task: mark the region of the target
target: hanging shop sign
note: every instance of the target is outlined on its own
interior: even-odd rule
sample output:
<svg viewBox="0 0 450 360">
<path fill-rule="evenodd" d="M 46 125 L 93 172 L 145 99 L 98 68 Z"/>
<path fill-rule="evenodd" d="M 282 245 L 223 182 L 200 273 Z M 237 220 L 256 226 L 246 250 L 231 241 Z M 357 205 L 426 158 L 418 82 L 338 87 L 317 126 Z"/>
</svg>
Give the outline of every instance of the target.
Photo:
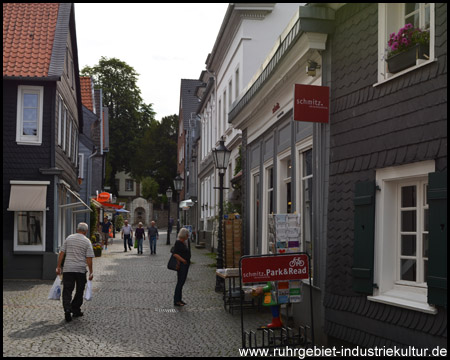
<svg viewBox="0 0 450 360">
<path fill-rule="evenodd" d="M 111 200 L 111 194 L 107 192 L 103 192 L 99 194 L 98 195 L 96 200 L 101 203 L 108 202 Z"/>
<path fill-rule="evenodd" d="M 309 264 L 307 254 L 300 254 L 291 254 L 272 256 L 250 257 L 243 257 L 241 260 L 241 273 L 242 283 L 251 283 L 286 280 L 294 280 L 309 279 Z"/>
<path fill-rule="evenodd" d="M 294 121 L 300 121 L 324 123 L 329 123 L 329 87 L 325 86 L 315 86 L 311 85 L 295 84 L 294 87 Z"/>
</svg>

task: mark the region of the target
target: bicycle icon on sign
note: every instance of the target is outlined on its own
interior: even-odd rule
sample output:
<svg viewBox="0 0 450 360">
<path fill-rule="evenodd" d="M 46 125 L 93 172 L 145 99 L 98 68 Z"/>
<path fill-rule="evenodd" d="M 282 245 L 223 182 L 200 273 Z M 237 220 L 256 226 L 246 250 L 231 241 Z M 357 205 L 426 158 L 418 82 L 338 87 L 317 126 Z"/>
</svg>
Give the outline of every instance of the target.
<svg viewBox="0 0 450 360">
<path fill-rule="evenodd" d="M 289 266 L 291 267 L 298 266 L 303 267 L 305 264 L 304 260 L 303 260 L 299 257 L 297 257 L 290 261 Z"/>
</svg>

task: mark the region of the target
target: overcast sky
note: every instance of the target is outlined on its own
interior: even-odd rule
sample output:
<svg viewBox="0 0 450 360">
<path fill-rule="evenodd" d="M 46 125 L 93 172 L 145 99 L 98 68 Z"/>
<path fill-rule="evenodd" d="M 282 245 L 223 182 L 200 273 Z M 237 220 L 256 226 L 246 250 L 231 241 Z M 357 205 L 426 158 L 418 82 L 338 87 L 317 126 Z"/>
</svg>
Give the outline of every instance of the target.
<svg viewBox="0 0 450 360">
<path fill-rule="evenodd" d="M 98 63 L 101 56 L 118 58 L 134 68 L 139 75 L 138 85 L 144 102 L 153 104 L 157 120 L 169 115 L 179 114 L 180 79 L 198 79 L 205 66 L 207 55 L 211 52 L 227 9 L 228 3 L 212 4 L 167 3 L 161 4 L 149 3 L 129 4 L 111 3 L 105 4 L 75 3 L 76 29 L 80 71 L 85 65 L 92 66 Z"/>
</svg>

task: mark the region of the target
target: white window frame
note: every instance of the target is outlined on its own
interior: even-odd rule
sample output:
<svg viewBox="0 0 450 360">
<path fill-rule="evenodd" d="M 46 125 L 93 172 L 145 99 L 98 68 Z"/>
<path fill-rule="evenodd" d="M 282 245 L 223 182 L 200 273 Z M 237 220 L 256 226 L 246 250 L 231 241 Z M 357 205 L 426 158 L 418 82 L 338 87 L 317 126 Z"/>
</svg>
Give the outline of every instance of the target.
<svg viewBox="0 0 450 360">
<path fill-rule="evenodd" d="M 46 239 L 46 211 L 30 211 L 35 212 L 42 213 L 42 232 L 41 236 L 42 244 L 38 245 L 18 245 L 18 213 L 22 211 L 14 211 L 14 251 L 19 251 L 41 252 L 45 251 Z M 11 181 L 11 184 L 38 185 L 50 185 L 50 181 Z M 26 210 L 25 210 L 21 212 L 31 212 Z"/>
<path fill-rule="evenodd" d="M 223 135 L 226 132 L 227 128 L 227 120 L 226 122 L 227 116 L 227 90 L 225 89 L 223 93 L 223 107 L 222 128 L 223 130 L 221 134 L 219 134 L 219 136 Z"/>
<path fill-rule="evenodd" d="M 262 196 L 263 207 L 262 214 L 262 235 L 261 254 L 268 254 L 270 250 L 269 248 L 268 233 L 268 228 L 267 224 L 269 212 L 269 206 L 270 192 L 275 202 L 275 193 L 276 189 L 275 187 L 269 188 L 269 178 L 270 170 L 274 171 L 273 172 L 273 183 L 275 183 L 275 170 L 274 166 L 273 159 L 271 159 L 264 164 L 264 169 L 262 183 L 264 190 L 260 196 Z M 273 206 L 275 209 L 275 204 L 273 201 Z M 261 176 L 260 179 L 261 182 Z"/>
<path fill-rule="evenodd" d="M 81 153 L 79 153 L 78 156 L 79 160 L 78 177 L 79 178 L 84 179 L 84 162 L 85 154 Z"/>
<path fill-rule="evenodd" d="M 424 211 L 428 209 L 428 204 L 424 204 L 424 196 L 426 196 L 426 190 L 423 189 L 428 183 L 428 178 L 426 177 L 422 180 L 414 180 L 407 182 L 402 182 L 398 184 L 397 194 L 399 194 L 397 208 L 399 211 L 397 219 L 398 236 L 397 243 L 397 269 L 396 285 L 413 286 L 425 288 L 427 287 L 423 262 L 428 259 L 423 256 L 423 235 L 429 232 L 425 231 L 424 216 Z M 414 260 L 416 263 L 416 282 L 401 279 L 401 260 Z M 401 195 L 402 187 L 406 187 L 408 186 L 416 186 L 416 205 L 413 207 L 409 207 L 403 208 L 401 205 Z M 416 211 L 416 231 L 406 232 L 401 229 L 401 211 Z M 402 255 L 401 250 L 401 235 L 412 235 L 416 236 L 416 255 Z"/>
<path fill-rule="evenodd" d="M 435 58 L 435 4 L 430 2 L 430 56 L 429 60 L 417 60 L 416 65 L 394 74 L 387 73 L 387 64 L 385 60 L 387 53 L 387 44 L 391 33 L 396 32 L 396 34 L 403 25 L 404 27 L 405 17 L 405 3 L 379 3 L 378 8 L 378 82 L 373 86 L 377 86 L 421 67 L 437 61 Z M 420 3 L 422 10 L 424 3 Z"/>
<path fill-rule="evenodd" d="M 427 287 L 422 284 L 405 286 L 407 282 L 399 281 L 399 245 L 398 213 L 399 185 L 407 184 L 411 181 L 420 181 L 428 179 L 428 174 L 435 171 L 435 160 L 426 161 L 376 170 L 376 182 L 379 189 L 376 193 L 375 208 L 375 241 L 374 282 L 378 285 L 372 296 L 368 296 L 368 300 L 432 314 L 437 314 L 437 309 L 427 303 Z"/>
<path fill-rule="evenodd" d="M 228 100 L 228 108 L 231 109 L 232 103 L 232 96 L 233 90 L 232 81 L 234 80 L 230 79 L 228 86 L 228 95 L 229 93 Z"/>
<path fill-rule="evenodd" d="M 72 122 L 73 124 L 73 120 L 72 116 L 69 116 L 68 129 L 68 138 L 67 155 L 69 159 L 70 159 L 72 155 L 72 131 L 73 127 Z"/>
<path fill-rule="evenodd" d="M 45 246 L 46 240 L 45 236 L 46 232 L 46 211 L 15 211 L 14 214 L 14 251 L 31 251 L 36 252 L 45 251 Z M 18 229 L 19 213 L 21 212 L 29 212 L 38 213 L 42 214 L 42 224 L 41 245 L 18 245 Z"/>
<path fill-rule="evenodd" d="M 304 190 L 304 181 L 313 177 L 314 171 L 313 167 L 313 173 L 307 176 L 303 176 L 304 170 L 303 157 L 305 152 L 312 150 L 313 146 L 312 138 L 311 137 L 301 142 L 301 143 L 296 146 L 296 153 L 297 157 L 295 160 L 297 165 L 296 174 L 296 179 L 300 179 L 296 183 L 296 211 L 301 214 L 301 251 L 306 251 L 306 244 L 304 224 L 305 219 L 303 210 Z M 313 255 L 314 254 L 310 254 L 312 259 Z M 311 237 L 311 243 L 313 240 Z"/>
<path fill-rule="evenodd" d="M 235 100 L 238 99 L 240 91 L 239 86 L 240 82 L 239 75 L 239 68 L 238 66 L 235 70 Z"/>
<path fill-rule="evenodd" d="M 63 98 L 58 93 L 57 98 L 59 101 L 58 102 L 58 145 L 61 146 L 62 144 L 62 127 L 64 104 Z"/>
<path fill-rule="evenodd" d="M 63 119 L 62 138 L 62 148 L 65 152 L 66 150 L 66 143 L 67 121 L 68 115 L 69 115 L 67 106 L 64 103 L 64 114 Z"/>
<path fill-rule="evenodd" d="M 250 176 L 250 222 L 250 255 L 255 255 L 260 253 L 258 252 L 264 249 L 256 249 L 255 245 L 259 239 L 256 238 L 257 234 L 257 219 L 255 220 L 256 213 L 255 208 L 256 208 L 255 203 L 255 177 L 259 175 L 259 186 L 261 186 L 261 176 L 259 167 L 251 171 Z M 261 202 L 261 194 L 259 194 L 260 200 Z M 264 218 L 262 223 L 265 223 Z"/>
<path fill-rule="evenodd" d="M 43 121 L 43 110 L 44 86 L 37 86 L 19 85 L 17 94 L 17 103 L 16 126 L 16 143 L 19 145 L 29 145 L 40 146 L 42 143 Z M 38 96 L 37 107 L 38 105 L 37 114 L 37 131 L 36 135 L 23 135 L 23 98 L 25 94 L 30 94 Z"/>
<path fill-rule="evenodd" d="M 131 192 L 135 191 L 134 186 L 134 180 L 132 179 L 125 179 L 125 191 L 130 192 Z"/>
<path fill-rule="evenodd" d="M 285 208 L 284 204 L 286 201 L 286 184 L 290 182 L 291 184 L 291 212 L 293 209 L 293 200 L 292 196 L 294 183 L 293 182 L 293 174 L 291 169 L 291 176 L 287 177 L 287 168 L 285 163 L 289 157 L 290 159 L 292 167 L 293 161 L 290 146 L 288 149 L 278 155 L 277 160 L 277 204 L 276 209 L 279 214 L 283 214 L 287 213 L 287 203 Z M 284 175 L 284 170 L 286 170 L 286 177 L 282 175 Z"/>
</svg>

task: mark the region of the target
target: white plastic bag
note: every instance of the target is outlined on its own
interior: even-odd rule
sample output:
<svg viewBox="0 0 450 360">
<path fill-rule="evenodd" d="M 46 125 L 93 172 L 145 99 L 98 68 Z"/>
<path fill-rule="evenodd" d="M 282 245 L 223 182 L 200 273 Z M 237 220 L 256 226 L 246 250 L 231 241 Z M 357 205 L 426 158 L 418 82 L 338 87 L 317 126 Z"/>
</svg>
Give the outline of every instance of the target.
<svg viewBox="0 0 450 360">
<path fill-rule="evenodd" d="M 92 298 L 92 281 L 88 279 L 87 284 L 84 297 L 85 300 L 90 301 Z"/>
<path fill-rule="evenodd" d="M 48 299 L 55 300 L 59 300 L 61 295 L 61 281 L 60 276 L 57 276 L 50 290 L 48 297 Z"/>
</svg>

